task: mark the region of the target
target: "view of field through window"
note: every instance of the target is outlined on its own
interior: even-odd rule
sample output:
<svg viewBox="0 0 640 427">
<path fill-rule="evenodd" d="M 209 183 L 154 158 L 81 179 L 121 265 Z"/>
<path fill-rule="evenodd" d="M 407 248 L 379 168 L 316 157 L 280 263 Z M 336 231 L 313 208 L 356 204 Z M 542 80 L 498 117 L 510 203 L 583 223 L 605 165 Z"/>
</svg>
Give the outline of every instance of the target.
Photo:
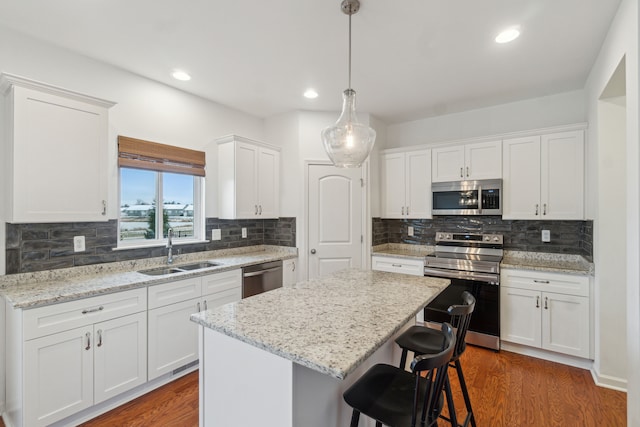
<svg viewBox="0 0 640 427">
<path fill-rule="evenodd" d="M 194 177 L 189 175 L 160 172 L 139 169 L 121 168 L 121 196 L 119 234 L 120 241 L 135 240 L 163 239 L 167 237 L 168 229 L 172 227 L 174 238 L 194 238 Z M 162 228 L 160 232 L 158 225 L 159 219 L 157 202 L 158 198 L 162 200 Z M 161 232 L 163 236 L 155 236 Z"/>
</svg>

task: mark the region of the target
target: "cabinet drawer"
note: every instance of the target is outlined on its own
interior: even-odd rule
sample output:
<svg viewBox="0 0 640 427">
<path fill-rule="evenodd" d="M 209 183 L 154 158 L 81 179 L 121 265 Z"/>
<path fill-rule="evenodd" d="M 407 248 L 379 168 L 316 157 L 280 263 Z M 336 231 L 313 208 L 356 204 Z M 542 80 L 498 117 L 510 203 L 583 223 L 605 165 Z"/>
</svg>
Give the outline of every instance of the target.
<svg viewBox="0 0 640 427">
<path fill-rule="evenodd" d="M 149 309 L 151 309 L 199 297 L 201 296 L 201 289 L 202 277 L 195 277 L 193 278 L 166 283 L 158 285 L 149 286 L 148 291 Z"/>
<path fill-rule="evenodd" d="M 147 310 L 147 288 L 141 288 L 132 290 L 104 295 L 63 303 L 23 311 L 24 333 L 24 341 L 71 329 Z"/>
<path fill-rule="evenodd" d="M 240 301 L 242 298 L 241 287 L 234 289 L 228 289 L 224 291 L 204 296 L 203 301 L 202 309 L 204 310 L 211 309 L 215 307 L 223 305 L 228 303 Z"/>
<path fill-rule="evenodd" d="M 399 273 L 420 276 L 424 276 L 424 260 L 414 260 L 403 258 L 372 256 L 372 269 L 382 271 Z"/>
<path fill-rule="evenodd" d="M 202 295 L 206 295 L 224 291 L 235 288 L 240 289 L 242 284 L 242 275 L 240 269 L 233 270 L 205 276 L 202 277 Z"/>
<path fill-rule="evenodd" d="M 539 291 L 579 296 L 589 296 L 589 277 L 576 275 L 525 270 L 520 270 L 502 269 L 501 274 L 501 286 L 514 287 Z"/>
</svg>

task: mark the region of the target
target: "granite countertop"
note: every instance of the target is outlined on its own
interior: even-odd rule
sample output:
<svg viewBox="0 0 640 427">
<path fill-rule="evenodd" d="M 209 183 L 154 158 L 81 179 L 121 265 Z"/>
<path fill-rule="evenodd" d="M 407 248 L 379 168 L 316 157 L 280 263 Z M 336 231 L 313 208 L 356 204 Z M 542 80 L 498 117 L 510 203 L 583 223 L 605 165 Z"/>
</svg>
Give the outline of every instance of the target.
<svg viewBox="0 0 640 427">
<path fill-rule="evenodd" d="M 225 334 L 309 368 L 342 380 L 389 339 L 449 284 L 449 280 L 376 271 L 351 269 L 341 271 L 324 278 L 301 282 L 290 288 L 281 288 L 246 299 L 192 315 L 191 319 L 199 324 Z"/>
<path fill-rule="evenodd" d="M 435 247 L 427 245 L 401 244 L 395 243 L 389 243 L 385 244 L 379 245 L 372 247 L 372 255 L 390 256 L 404 258 L 420 259 L 425 257 L 425 256 L 433 254 Z"/>
<path fill-rule="evenodd" d="M 501 263 L 501 268 L 510 268 L 531 270 L 563 273 L 583 275 L 594 275 L 594 264 L 588 261 L 583 257 L 579 255 L 544 253 L 520 251 L 505 251 L 503 259 Z"/>
<path fill-rule="evenodd" d="M 173 266 L 178 267 L 182 264 L 204 261 L 214 261 L 220 265 L 203 269 L 150 277 L 138 271 L 158 267 L 167 267 L 166 257 L 153 258 L 62 269 L 31 273 L 16 274 L 0 276 L 0 295 L 15 308 L 33 308 L 131 289 L 241 268 L 241 267 L 271 261 L 288 259 L 297 257 L 297 248 L 262 245 L 248 247 L 195 253 L 174 256 Z"/>
</svg>

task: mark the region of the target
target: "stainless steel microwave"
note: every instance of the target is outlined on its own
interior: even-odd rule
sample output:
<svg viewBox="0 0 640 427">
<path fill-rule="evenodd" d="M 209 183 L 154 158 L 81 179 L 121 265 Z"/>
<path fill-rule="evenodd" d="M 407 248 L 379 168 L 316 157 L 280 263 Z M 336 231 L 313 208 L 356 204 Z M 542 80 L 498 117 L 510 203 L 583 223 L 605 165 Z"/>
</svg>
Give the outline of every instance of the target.
<svg viewBox="0 0 640 427">
<path fill-rule="evenodd" d="M 502 215 L 502 179 L 496 179 L 494 180 L 460 181 L 432 183 L 432 215 Z"/>
</svg>

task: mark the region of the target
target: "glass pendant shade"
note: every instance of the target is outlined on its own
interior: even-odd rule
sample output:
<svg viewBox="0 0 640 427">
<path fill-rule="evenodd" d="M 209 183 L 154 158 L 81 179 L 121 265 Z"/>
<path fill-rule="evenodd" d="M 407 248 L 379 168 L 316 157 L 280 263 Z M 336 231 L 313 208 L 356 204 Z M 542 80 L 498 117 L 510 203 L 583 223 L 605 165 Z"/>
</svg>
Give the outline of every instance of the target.
<svg viewBox="0 0 640 427">
<path fill-rule="evenodd" d="M 370 154 L 375 143 L 376 131 L 364 124 L 358 122 L 355 110 L 355 101 L 356 95 L 355 91 L 351 89 L 346 89 L 343 94 L 343 103 L 342 112 L 336 123 L 332 126 L 325 128 L 321 133 L 322 140 L 327 154 L 336 167 L 351 168 L 360 167 Z"/>
</svg>

